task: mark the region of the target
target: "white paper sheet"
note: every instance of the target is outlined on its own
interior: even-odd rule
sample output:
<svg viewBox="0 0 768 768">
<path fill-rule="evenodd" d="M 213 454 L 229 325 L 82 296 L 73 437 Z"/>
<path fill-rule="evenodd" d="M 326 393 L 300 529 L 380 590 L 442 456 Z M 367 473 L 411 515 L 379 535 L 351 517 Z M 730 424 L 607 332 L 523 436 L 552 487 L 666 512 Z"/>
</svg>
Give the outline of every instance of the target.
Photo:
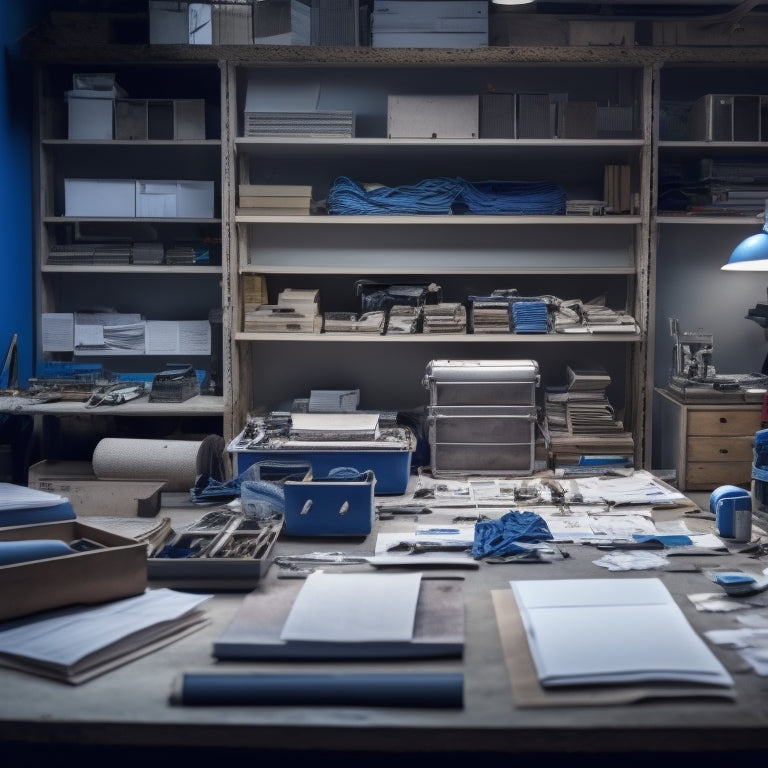
<svg viewBox="0 0 768 768">
<path fill-rule="evenodd" d="M 416 609 L 421 581 L 421 573 L 391 574 L 333 574 L 317 571 L 308 576 L 295 600 L 281 633 L 281 640 L 340 642 L 410 641 L 413 636 Z"/>
<path fill-rule="evenodd" d="M 703 640 L 693 629 L 662 582 L 656 578 L 594 579 L 522 581 L 511 582 L 540 682 L 544 687 L 569 685 L 666 681 L 699 682 L 732 687 L 732 678 Z"/>
</svg>

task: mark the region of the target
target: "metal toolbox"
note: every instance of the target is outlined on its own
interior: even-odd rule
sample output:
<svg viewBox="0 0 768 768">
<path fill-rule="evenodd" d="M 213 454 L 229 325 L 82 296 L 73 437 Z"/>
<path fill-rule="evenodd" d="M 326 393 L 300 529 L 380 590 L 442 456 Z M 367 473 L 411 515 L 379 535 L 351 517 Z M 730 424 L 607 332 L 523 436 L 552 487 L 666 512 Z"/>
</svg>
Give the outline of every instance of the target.
<svg viewBox="0 0 768 768">
<path fill-rule="evenodd" d="M 434 476 L 449 474 L 529 474 L 533 471 L 535 455 L 536 408 L 532 406 L 458 406 L 454 407 L 432 407 L 428 413 L 428 433 L 430 448 L 431 471 Z"/>
<path fill-rule="evenodd" d="M 453 360 L 441 359 L 428 363 L 422 385 L 430 391 L 430 406 L 514 406 L 536 406 L 536 390 L 540 382 L 539 366 L 535 360 Z"/>
<path fill-rule="evenodd" d="M 537 419 L 536 390 L 540 382 L 539 366 L 535 360 L 443 360 L 432 360 L 427 366 L 423 384 L 431 392 L 427 419 L 431 469 L 433 476 L 450 474 L 528 474 L 533 471 L 535 456 L 535 432 Z"/>
</svg>

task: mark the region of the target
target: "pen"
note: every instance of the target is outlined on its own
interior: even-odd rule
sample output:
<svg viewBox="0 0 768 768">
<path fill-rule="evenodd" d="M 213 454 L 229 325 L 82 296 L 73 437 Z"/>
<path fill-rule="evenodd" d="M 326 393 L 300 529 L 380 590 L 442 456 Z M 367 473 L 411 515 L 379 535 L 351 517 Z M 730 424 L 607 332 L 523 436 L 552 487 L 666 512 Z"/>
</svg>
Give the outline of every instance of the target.
<svg viewBox="0 0 768 768">
<path fill-rule="evenodd" d="M 434 535 L 453 534 L 457 534 L 461 531 L 457 528 L 431 528 L 423 530 L 417 530 L 415 535 Z"/>
</svg>

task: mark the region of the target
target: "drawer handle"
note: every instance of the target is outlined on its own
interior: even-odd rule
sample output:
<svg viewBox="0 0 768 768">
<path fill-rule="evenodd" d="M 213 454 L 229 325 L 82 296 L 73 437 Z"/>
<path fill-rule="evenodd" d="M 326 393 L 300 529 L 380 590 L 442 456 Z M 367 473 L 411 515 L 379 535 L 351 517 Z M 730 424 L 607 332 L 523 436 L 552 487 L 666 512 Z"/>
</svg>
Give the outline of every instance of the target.
<svg viewBox="0 0 768 768">
<path fill-rule="evenodd" d="M 720 449 L 719 452 L 721 454 L 726 454 L 728 453 L 728 449 Z"/>
<path fill-rule="evenodd" d="M 726 424 L 728 420 L 727 417 L 722 417 L 722 415 L 719 419 L 720 423 L 722 424 Z"/>
</svg>

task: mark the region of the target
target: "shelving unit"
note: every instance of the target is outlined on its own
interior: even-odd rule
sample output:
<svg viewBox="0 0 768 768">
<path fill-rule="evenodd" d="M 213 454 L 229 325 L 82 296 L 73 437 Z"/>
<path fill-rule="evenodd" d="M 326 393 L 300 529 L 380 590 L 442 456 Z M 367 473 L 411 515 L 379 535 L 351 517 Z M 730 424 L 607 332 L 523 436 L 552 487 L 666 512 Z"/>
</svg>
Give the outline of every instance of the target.
<svg viewBox="0 0 768 768">
<path fill-rule="evenodd" d="M 760 92 L 768 56 L 761 47 L 523 47 L 421 51 L 356 48 L 269 46 L 157 46 L 95 43 L 70 45 L 41 38 L 27 42 L 27 54 L 46 75 L 59 71 L 60 85 L 40 93 L 56 101 L 59 113 L 72 71 L 141 71 L 147 88 L 130 88 L 132 96 L 153 96 L 153 73 L 168 71 L 195 73 L 174 79 L 180 97 L 213 93 L 220 103 L 220 137 L 206 142 L 70 143 L 61 131 L 41 134 L 39 179 L 49 166 L 79 156 L 96 169 L 121 157 L 133 169 L 137 153 L 165 165 L 174 155 L 185 169 L 207 155 L 221 181 L 215 222 L 154 222 L 163 227 L 212 227 L 222 238 L 222 267 L 173 270 L 63 267 L 46 264 L 46 243 L 69 223 L 41 197 L 37 218 L 39 234 L 37 307 L 48 312 L 81 290 L 105 300 L 109 293 L 143 291 L 150 282 L 164 298 L 203 293 L 198 306 L 223 306 L 222 397 L 210 399 L 221 411 L 225 438 L 238 434 L 250 409 L 305 395 L 310 388 L 360 386 L 365 408 L 420 408 L 426 401 L 421 381 L 426 363 L 436 357 L 534 357 L 540 362 L 544 383 L 559 383 L 565 360 L 582 354 L 606 362 L 614 382 L 610 396 L 635 436 L 638 462 L 651 467 L 652 389 L 663 382 L 669 354 L 664 315 L 674 281 L 674 306 L 687 310 L 721 301 L 722 282 L 715 297 L 701 291 L 703 251 L 722 252 L 759 228 L 760 219 L 658 214 L 657 205 L 659 163 L 712 151 L 725 155 L 746 149 L 766 155 L 766 145 L 749 146 L 676 140 L 659 133 L 659 103 L 716 90 Z M 618 339 L 545 335 L 370 337 L 242 333 L 241 278 L 249 273 L 265 275 L 271 299 L 284 287 L 319 287 L 325 307 L 356 309 L 355 280 L 440 283 L 445 299 L 515 286 L 521 294 L 590 299 L 605 292 L 609 305 L 632 312 L 642 333 Z M 571 197 L 600 197 L 603 165 L 629 161 L 638 205 L 632 214 L 606 217 L 372 216 L 251 217 L 236 215 L 236 184 L 245 181 L 312 184 L 316 198 L 324 196 L 337 175 L 394 185 L 442 174 L 474 178 L 546 178 L 564 186 Z M 634 133 L 619 139 L 504 139 L 442 140 L 386 138 L 385 93 L 480 93 L 490 84 L 498 90 L 550 91 L 634 105 Z M 335 99 L 357 104 L 363 118 L 353 139 L 244 137 L 242 115 L 248 71 L 281 82 L 324 82 Z M 691 285 L 665 278 L 684 257 L 691 264 Z M 734 323 L 757 346 L 764 345 L 763 332 L 736 316 Z M 725 351 L 739 347 L 722 338 Z"/>
<path fill-rule="evenodd" d="M 648 242 L 650 150 L 650 68 L 642 66 L 572 66 L 548 62 L 478 67 L 456 63 L 403 67 L 401 51 L 387 63 L 324 66 L 319 62 L 229 65 L 230 92 L 237 95 L 232 124 L 238 126 L 232 148 L 231 204 L 239 183 L 311 184 L 315 201 L 324 199 L 337 176 L 395 187 L 435 177 L 457 177 L 469 180 L 549 181 L 565 188 L 569 199 L 602 199 L 605 164 L 630 165 L 635 209 L 629 214 L 597 216 L 560 215 L 321 215 L 287 217 L 236 215 L 232 231 L 233 379 L 240 384 L 232 412 L 232 431 L 239 433 L 250 409 L 273 406 L 317 388 L 359 387 L 363 408 L 418 408 L 426 403 L 422 380 L 427 363 L 434 358 L 535 358 L 540 364 L 543 385 L 565 383 L 565 361 L 585 356 L 600 359 L 612 375 L 611 396 L 642 451 L 648 281 Z M 548 295 L 587 302 L 604 295 L 609 307 L 631 313 L 641 326 L 640 334 L 524 334 L 364 335 L 243 333 L 240 277 L 251 273 L 265 276 L 271 304 L 283 288 L 319 288 L 322 310 L 360 311 L 354 283 L 361 278 L 382 283 L 438 283 L 445 301 L 466 301 L 468 295 L 489 293 L 496 288 L 516 288 L 521 296 Z M 566 92 L 569 98 L 632 108 L 632 129 L 619 138 L 485 139 L 387 138 L 387 96 L 394 94 L 461 94 L 481 92 L 491 84 L 497 92 Z M 284 87 L 320 86 L 321 108 L 354 110 L 358 120 L 354 138 L 243 136 L 243 109 L 250 79 Z"/>
<path fill-rule="evenodd" d="M 146 397 L 115 414 L 108 408 L 86 409 L 81 400 L 35 404 L 32 412 L 55 418 L 90 416 L 144 416 L 167 420 L 174 430 L 183 429 L 180 419 L 195 419 L 210 431 L 220 432 L 224 411 L 224 392 L 230 385 L 224 379 L 222 323 L 218 321 L 224 301 L 221 199 L 221 73 L 217 64 L 154 64 L 73 60 L 65 66 L 39 63 L 35 72 L 38 137 L 35 173 L 37 194 L 36 209 L 36 363 L 55 361 L 101 365 L 105 371 L 127 377 L 157 373 L 172 364 L 190 364 L 205 374 L 200 395 L 179 403 L 149 403 Z M 129 98 L 167 100 L 169 105 L 180 99 L 204 100 L 204 138 L 69 139 L 66 92 L 72 88 L 73 74 L 110 72 Z M 44 351 L 42 314 L 86 312 L 97 310 L 139 314 L 148 320 L 212 321 L 211 354 L 79 354 Z M 176 180 L 213 182 L 213 217 L 65 215 L 65 178 L 116 180 Z M 206 244 L 211 255 L 208 264 L 138 263 L 102 264 L 79 257 L 63 263 L 50 257 L 54 246 L 88 241 L 106 244 L 139 242 L 162 243 L 166 250 L 175 245 Z"/>
<path fill-rule="evenodd" d="M 693 104 L 707 94 L 738 95 L 762 95 L 767 93 L 768 60 L 741 61 L 739 51 L 732 51 L 727 61 L 685 60 L 669 62 L 659 69 L 654 132 L 658 137 L 655 177 L 658 181 L 653 200 L 651 265 L 656 276 L 653 313 L 656 319 L 654 386 L 661 389 L 667 385 L 674 340 L 665 333 L 669 316 L 678 319 L 682 330 L 702 329 L 714 335 L 713 364 L 718 374 L 758 372 L 767 348 L 763 329 L 745 319 L 746 309 L 757 301 L 765 302 L 766 283 L 758 273 L 720 272 L 734 246 L 763 227 L 764 204 L 753 207 L 753 214 L 711 210 L 686 211 L 686 204 L 706 204 L 707 180 L 697 179 L 699 162 L 706 160 L 725 165 L 749 162 L 764 169 L 768 179 L 768 119 L 765 108 L 762 116 L 763 134 L 760 140 L 722 140 L 723 110 L 714 116 L 712 140 L 703 139 L 705 124 L 699 116 L 696 131 L 691 120 Z M 670 421 L 660 413 L 654 418 L 651 438 L 656 466 L 660 466 L 668 455 Z M 672 197 L 675 178 L 686 178 L 684 187 L 690 198 Z M 712 489 L 718 484 L 715 473 L 708 474 Z M 755 113 L 752 125 L 757 137 L 759 122 Z M 699 477 L 697 488 L 705 488 L 707 480 Z M 738 119 L 742 124 L 750 118 L 741 113 Z"/>
</svg>

